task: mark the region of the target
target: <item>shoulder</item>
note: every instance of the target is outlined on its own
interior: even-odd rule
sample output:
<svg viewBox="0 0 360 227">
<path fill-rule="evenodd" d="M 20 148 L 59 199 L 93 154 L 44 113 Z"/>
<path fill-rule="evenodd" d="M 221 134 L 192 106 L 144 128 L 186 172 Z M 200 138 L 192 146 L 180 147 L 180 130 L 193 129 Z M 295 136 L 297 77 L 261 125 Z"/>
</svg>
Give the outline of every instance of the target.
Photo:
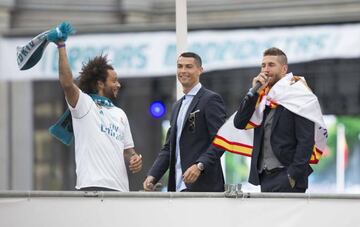
<svg viewBox="0 0 360 227">
<path fill-rule="evenodd" d="M 79 88 L 79 101 L 89 101 L 93 102 L 93 100 L 89 94 L 85 93 L 81 90 Z"/>
<path fill-rule="evenodd" d="M 73 107 L 69 104 L 67 98 L 66 101 L 68 104 L 68 108 L 69 106 L 70 111 L 74 112 L 75 111 L 83 111 L 87 112 L 87 109 L 88 111 L 90 107 L 91 109 L 93 105 L 94 107 L 94 102 L 92 98 L 87 94 L 79 90 L 79 96 L 75 106 Z"/>
<path fill-rule="evenodd" d="M 213 100 L 218 100 L 222 101 L 222 99 L 221 95 L 215 92 L 204 87 L 203 87 L 198 91 L 202 93 L 200 94 L 203 99 L 207 101 L 211 100 L 215 99 Z"/>
<path fill-rule="evenodd" d="M 202 96 L 209 97 L 221 97 L 220 94 L 217 93 L 204 87 L 200 87 L 202 88 L 198 91 L 200 92 Z"/>
<path fill-rule="evenodd" d="M 175 101 L 172 105 L 172 109 L 174 109 L 178 104 L 179 106 L 182 101 L 181 97 L 179 100 Z"/>
<path fill-rule="evenodd" d="M 114 107 L 111 107 L 111 115 L 115 118 L 113 119 L 118 119 L 115 121 L 119 121 L 124 125 L 129 125 L 129 121 L 127 116 L 125 112 L 125 111 L 120 108 L 116 106 L 112 106 Z"/>
<path fill-rule="evenodd" d="M 116 113 L 126 117 L 126 114 L 124 110 L 119 107 L 115 106 L 114 106 L 110 109 L 112 109 L 112 111 L 116 112 Z"/>
</svg>

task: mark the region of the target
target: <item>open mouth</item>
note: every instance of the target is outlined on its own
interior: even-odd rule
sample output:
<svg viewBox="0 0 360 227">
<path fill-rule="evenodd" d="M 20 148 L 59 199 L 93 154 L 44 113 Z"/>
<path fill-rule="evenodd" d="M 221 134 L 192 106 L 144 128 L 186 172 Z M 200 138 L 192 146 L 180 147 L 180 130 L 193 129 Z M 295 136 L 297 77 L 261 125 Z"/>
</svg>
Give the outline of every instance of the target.
<svg viewBox="0 0 360 227">
<path fill-rule="evenodd" d="M 181 80 L 186 80 L 190 78 L 188 75 L 180 75 L 179 78 Z"/>
<path fill-rule="evenodd" d="M 113 95 L 116 97 L 118 93 L 119 90 L 117 89 L 113 91 Z"/>
</svg>

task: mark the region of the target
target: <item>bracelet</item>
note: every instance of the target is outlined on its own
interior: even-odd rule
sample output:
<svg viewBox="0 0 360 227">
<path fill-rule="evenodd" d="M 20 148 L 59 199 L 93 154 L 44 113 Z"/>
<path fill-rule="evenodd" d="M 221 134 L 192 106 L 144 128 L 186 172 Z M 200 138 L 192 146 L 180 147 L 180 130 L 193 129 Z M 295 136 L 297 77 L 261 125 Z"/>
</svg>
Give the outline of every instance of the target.
<svg viewBox="0 0 360 227">
<path fill-rule="evenodd" d="M 58 44 L 57 47 L 58 49 L 62 48 L 66 46 L 64 42 L 63 44 Z"/>
</svg>

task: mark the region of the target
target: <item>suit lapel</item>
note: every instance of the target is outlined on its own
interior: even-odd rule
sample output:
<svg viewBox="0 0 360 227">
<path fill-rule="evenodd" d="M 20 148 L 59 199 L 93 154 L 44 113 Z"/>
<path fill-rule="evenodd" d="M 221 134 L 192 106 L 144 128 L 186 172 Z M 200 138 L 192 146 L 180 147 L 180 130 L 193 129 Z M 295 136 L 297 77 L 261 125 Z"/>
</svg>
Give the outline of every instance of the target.
<svg viewBox="0 0 360 227">
<path fill-rule="evenodd" d="M 186 113 L 184 121 L 184 126 L 186 121 L 187 123 L 190 113 L 197 110 L 194 110 L 200 100 L 201 97 L 205 91 L 203 87 L 201 87 L 201 88 L 198 92 L 194 97 Z"/>
<path fill-rule="evenodd" d="M 184 97 L 182 97 L 182 98 L 178 100 L 175 104 L 173 111 L 173 116 L 170 123 L 171 123 L 173 130 L 176 130 L 177 128 L 177 119 L 181 105 Z"/>
<path fill-rule="evenodd" d="M 275 110 L 275 112 L 272 125 L 272 131 L 275 127 L 275 126 L 279 120 L 281 113 L 282 112 L 284 108 L 282 106 L 278 106 Z"/>
</svg>

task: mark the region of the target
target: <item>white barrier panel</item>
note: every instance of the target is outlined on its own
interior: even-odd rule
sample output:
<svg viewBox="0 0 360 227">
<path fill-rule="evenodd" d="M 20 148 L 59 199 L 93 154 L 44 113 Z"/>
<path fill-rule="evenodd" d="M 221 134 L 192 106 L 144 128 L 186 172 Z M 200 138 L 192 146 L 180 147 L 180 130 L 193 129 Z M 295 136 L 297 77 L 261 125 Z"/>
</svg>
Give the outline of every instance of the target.
<svg viewBox="0 0 360 227">
<path fill-rule="evenodd" d="M 258 227 L 270 226 L 283 227 L 326 226 L 330 227 L 337 226 L 359 226 L 360 218 L 358 214 L 360 207 L 360 195 L 328 195 L 245 193 L 232 198 L 225 197 L 223 193 L 162 193 L 158 192 L 150 193 L 143 192 L 123 193 L 100 192 L 96 194 L 80 192 L 5 192 L 0 194 L 0 226 L 6 227 L 21 226 L 29 226 L 40 227 L 44 226 L 59 227 L 69 226 L 104 227 L 117 226 L 126 227 L 130 226 L 143 227 L 149 226 L 154 227 L 176 227 L 193 226 L 197 227 L 208 226 L 224 227 L 229 226 Z"/>
<path fill-rule="evenodd" d="M 204 62 L 205 71 L 213 70 L 246 67 L 259 67 L 263 51 L 267 48 L 274 46 L 283 49 L 288 56 L 290 63 L 295 63 L 330 58 L 355 58 L 360 57 L 360 24 L 349 24 L 347 25 L 310 26 L 256 29 L 248 29 L 209 31 L 198 31 L 190 32 L 188 36 L 189 50 L 199 53 Z M 83 62 L 96 55 L 103 53 L 108 55 L 120 77 L 132 77 L 155 76 L 174 75 L 176 71 L 176 41 L 175 32 L 146 32 L 142 33 L 128 33 L 81 35 L 71 36 L 67 42 L 68 54 L 71 66 L 76 75 L 80 70 Z M 28 71 L 19 71 L 16 62 L 16 47 L 26 43 L 32 38 L 4 38 L 0 44 L 0 80 L 58 79 L 57 70 L 58 61 L 56 48 L 54 44 L 49 45 L 38 65 Z"/>
</svg>

